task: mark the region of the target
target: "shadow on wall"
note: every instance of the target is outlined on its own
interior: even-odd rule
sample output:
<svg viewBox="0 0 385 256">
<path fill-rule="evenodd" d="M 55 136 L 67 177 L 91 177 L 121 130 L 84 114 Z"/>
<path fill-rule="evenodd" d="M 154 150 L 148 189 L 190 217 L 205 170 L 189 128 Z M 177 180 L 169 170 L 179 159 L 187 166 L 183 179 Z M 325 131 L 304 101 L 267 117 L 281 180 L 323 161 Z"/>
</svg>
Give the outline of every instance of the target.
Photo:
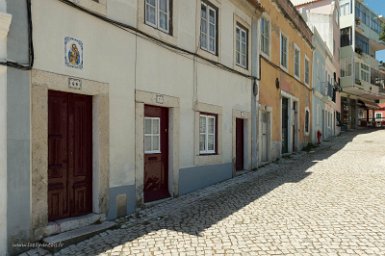
<svg viewBox="0 0 385 256">
<path fill-rule="evenodd" d="M 287 183 L 296 183 L 306 178 L 312 173 L 307 170 L 319 161 L 328 158 L 340 150 L 347 144 L 354 139 L 356 135 L 370 132 L 372 131 L 358 131 L 343 133 L 339 138 L 339 143 L 335 144 L 331 147 L 325 148 L 316 154 L 311 154 L 303 160 L 289 158 L 277 163 L 276 171 L 270 172 L 261 176 L 251 175 L 247 181 L 236 184 L 233 184 L 222 190 L 199 199 L 190 204 L 170 211 L 149 221 L 123 229 L 110 230 L 107 235 L 102 238 L 109 241 L 112 236 L 114 243 L 111 245 L 101 245 L 96 253 L 101 253 L 123 243 L 129 242 L 145 235 L 151 233 L 164 229 L 185 233 L 189 235 L 200 237 L 205 230 L 257 200 L 271 191 Z M 235 222 L 234 226 L 243 224 Z"/>
</svg>

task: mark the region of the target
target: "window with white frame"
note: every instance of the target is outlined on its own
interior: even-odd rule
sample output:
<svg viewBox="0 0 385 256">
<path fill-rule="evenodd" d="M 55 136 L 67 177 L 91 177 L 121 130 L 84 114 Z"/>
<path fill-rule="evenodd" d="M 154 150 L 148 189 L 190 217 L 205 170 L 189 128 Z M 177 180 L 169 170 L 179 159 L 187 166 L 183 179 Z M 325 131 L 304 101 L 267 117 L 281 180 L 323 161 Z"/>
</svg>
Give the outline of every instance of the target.
<svg viewBox="0 0 385 256">
<path fill-rule="evenodd" d="M 160 118 L 156 117 L 145 117 L 144 120 L 144 152 L 147 153 L 161 153 L 160 148 Z"/>
<path fill-rule="evenodd" d="M 352 6 L 351 0 L 341 0 L 340 3 L 340 16 L 343 16 L 351 14 L 351 9 L 352 11 L 351 4 Z"/>
<path fill-rule="evenodd" d="M 236 28 L 236 53 L 235 51 L 236 57 L 236 64 L 242 67 L 247 69 L 248 65 L 248 31 L 244 27 L 237 23 Z"/>
<path fill-rule="evenodd" d="M 300 79 L 300 50 L 296 44 L 294 47 L 294 76 L 298 79 Z"/>
<path fill-rule="evenodd" d="M 310 79 L 310 65 L 309 60 L 305 55 L 304 66 L 304 80 L 305 84 L 309 85 Z"/>
<path fill-rule="evenodd" d="M 207 2 L 202 2 L 201 5 L 201 13 L 200 36 L 200 47 L 205 50 L 215 54 L 217 53 L 217 18 L 218 12 L 217 8 L 213 7 L 213 6 L 206 3 Z"/>
<path fill-rule="evenodd" d="M 361 63 L 361 80 L 363 80 L 367 82 L 370 82 L 370 72 L 369 74 L 370 70 L 369 72 L 370 69 L 368 65 Z"/>
<path fill-rule="evenodd" d="M 217 134 L 216 120 L 217 116 L 215 115 L 209 114 L 205 114 L 201 113 L 199 117 L 199 150 L 200 154 L 215 154 L 216 152 L 216 132 Z"/>
<path fill-rule="evenodd" d="M 261 51 L 268 56 L 270 55 L 270 21 L 268 20 L 264 17 L 262 17 L 261 20 Z"/>
<path fill-rule="evenodd" d="M 170 1 L 172 0 L 145 0 L 145 23 L 166 33 L 170 33 L 170 22 L 171 18 L 170 7 Z"/>
<path fill-rule="evenodd" d="M 281 66 L 285 68 L 286 70 L 288 67 L 288 40 L 286 36 L 281 33 L 280 42 L 280 62 Z"/>
</svg>

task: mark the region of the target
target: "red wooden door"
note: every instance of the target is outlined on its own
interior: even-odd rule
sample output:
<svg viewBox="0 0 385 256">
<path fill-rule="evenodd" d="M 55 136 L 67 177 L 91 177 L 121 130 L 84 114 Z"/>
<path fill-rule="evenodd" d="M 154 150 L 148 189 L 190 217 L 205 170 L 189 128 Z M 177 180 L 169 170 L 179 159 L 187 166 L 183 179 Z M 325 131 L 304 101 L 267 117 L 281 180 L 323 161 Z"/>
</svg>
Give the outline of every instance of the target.
<svg viewBox="0 0 385 256">
<path fill-rule="evenodd" d="M 48 100 L 48 219 L 53 220 L 85 214 L 91 212 L 92 208 L 92 96 L 87 96 L 53 91 L 49 91 Z"/>
<path fill-rule="evenodd" d="M 144 112 L 145 117 L 144 118 L 144 201 L 146 202 L 153 201 L 169 197 L 168 184 L 168 109 L 164 108 L 146 105 Z"/>
<path fill-rule="evenodd" d="M 237 118 L 236 121 L 236 170 L 239 171 L 244 169 L 244 120 L 242 119 Z"/>
</svg>

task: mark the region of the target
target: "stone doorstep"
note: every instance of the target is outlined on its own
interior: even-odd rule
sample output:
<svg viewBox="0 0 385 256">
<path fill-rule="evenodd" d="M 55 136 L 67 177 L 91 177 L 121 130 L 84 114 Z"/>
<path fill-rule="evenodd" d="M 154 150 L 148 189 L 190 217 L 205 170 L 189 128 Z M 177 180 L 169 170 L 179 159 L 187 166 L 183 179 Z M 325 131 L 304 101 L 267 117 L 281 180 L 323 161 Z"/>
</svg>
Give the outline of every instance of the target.
<svg viewBox="0 0 385 256">
<path fill-rule="evenodd" d="M 105 221 L 105 215 L 103 214 L 98 214 L 93 213 L 85 215 L 76 217 L 67 218 L 60 220 L 49 222 L 47 226 L 44 229 L 44 237 L 50 236 L 56 234 L 62 233 L 68 231 L 76 229 L 93 224 L 100 223 L 104 221 Z"/>
<path fill-rule="evenodd" d="M 52 247 L 44 248 L 52 252 L 56 252 L 60 250 L 69 245 L 80 242 L 97 234 L 113 228 L 117 227 L 117 223 L 107 221 L 100 224 L 94 224 L 83 227 L 65 232 L 45 238 L 41 241 L 46 244 L 52 244 Z"/>
</svg>

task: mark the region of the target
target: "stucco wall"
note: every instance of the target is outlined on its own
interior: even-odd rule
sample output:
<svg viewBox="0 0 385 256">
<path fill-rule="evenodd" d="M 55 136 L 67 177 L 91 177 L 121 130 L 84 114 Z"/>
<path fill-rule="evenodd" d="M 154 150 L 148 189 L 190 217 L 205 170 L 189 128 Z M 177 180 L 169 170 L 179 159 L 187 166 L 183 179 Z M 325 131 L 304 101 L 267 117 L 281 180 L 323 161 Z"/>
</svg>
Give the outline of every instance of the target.
<svg viewBox="0 0 385 256">
<path fill-rule="evenodd" d="M 8 108 L 7 117 L 7 201 L 7 206 L 6 208 L 8 217 L 7 222 L 8 247 L 10 251 L 15 250 L 12 246 L 14 242 L 26 240 L 29 236 L 30 218 L 30 115 L 30 104 L 29 89 L 30 79 L 28 71 L 23 71 L 12 68 L 7 68 L 7 110 Z M 26 1 L 19 0 L 7 1 L 7 11 L 13 15 L 13 19 L 8 36 L 7 53 L 8 59 L 24 64 L 28 64 L 28 46 L 27 21 L 26 14 L 27 12 Z"/>
<path fill-rule="evenodd" d="M 39 179 L 46 183 L 46 141 L 44 137 L 47 110 L 46 95 L 48 89 L 92 95 L 96 98 L 103 94 L 102 108 L 106 121 L 101 129 L 108 132 L 107 141 L 94 147 L 94 151 L 108 155 L 103 179 L 93 181 L 95 187 L 106 181 L 108 190 L 100 194 L 101 200 L 94 200 L 94 212 L 105 212 L 109 206 L 108 218 L 112 219 L 134 210 L 138 194 L 143 173 L 137 174 L 143 161 L 137 152 L 143 140 L 136 141 L 144 129 L 139 124 L 143 118 L 140 111 L 144 104 L 154 104 L 152 95 L 163 94 L 165 99 L 171 98 L 173 103 L 167 106 L 170 110 L 170 136 L 175 144 L 171 146 L 170 183 L 172 195 L 178 195 L 178 186 L 183 186 L 183 193 L 229 178 L 233 175 L 235 146 L 233 142 L 235 130 L 234 123 L 235 118 L 234 111 L 244 118 L 247 129 L 245 169 L 249 169 L 251 155 L 250 144 L 251 79 L 222 69 L 196 57 L 163 47 L 152 41 L 123 30 L 64 4 L 59 1 L 33 0 L 32 7 L 34 30 L 35 62 L 31 82 L 29 72 L 18 72 L 10 73 L 12 89 L 7 93 L 12 101 L 7 107 L 15 109 L 8 121 L 8 127 L 17 127 L 9 137 L 8 152 L 18 149 L 19 160 L 11 159 L 13 175 L 7 181 L 19 192 L 10 191 L 12 203 L 8 209 L 11 214 L 16 209 L 28 209 L 17 214 L 17 221 L 23 227 L 16 227 L 16 219 L 11 224 L 14 232 L 27 231 L 17 238 L 28 240 L 28 229 L 44 226 L 47 222 L 46 209 L 47 204 L 44 186 L 39 186 Z M 112 1 L 107 4 L 107 15 L 134 26 L 169 42 L 195 52 L 199 38 L 199 1 L 184 1 L 183 4 L 173 1 L 180 13 L 172 18 L 184 17 L 175 21 L 174 36 L 165 36 L 143 24 L 142 12 L 133 11 L 137 6 L 136 1 Z M 240 4 L 241 8 L 236 8 L 233 1 L 215 1 L 220 8 L 218 56 L 208 57 L 246 74 L 251 74 L 251 57 L 247 70 L 236 66 L 234 56 L 234 33 L 236 21 L 250 29 L 253 11 L 248 4 Z M 199 157 L 196 150 L 199 128 L 199 111 L 210 112 L 219 110 L 218 138 L 221 149 L 216 156 Z M 84 65 L 81 70 L 64 65 L 64 39 L 68 36 L 82 41 Z M 68 88 L 66 82 L 69 76 L 83 80 L 83 87 L 81 91 Z M 139 91 L 146 92 L 146 101 L 136 97 Z M 27 47 L 23 46 L 17 57 L 25 57 Z M 43 230 L 33 230 L 35 238 L 42 235 Z M 26 42 L 25 34 L 21 33 L 22 41 Z M 34 167 L 39 168 L 31 170 L 30 157 Z M 107 146 L 107 152 L 99 150 Z M 205 183 L 206 177 L 213 182 Z M 215 170 L 209 174 L 204 170 Z M 25 16 L 18 21 L 25 22 Z M 193 181 L 188 187 L 188 179 Z M 126 15 L 139 15 L 134 18 Z"/>
<path fill-rule="evenodd" d="M 0 66 L 0 201 L 4 204 L 2 205 L 7 205 L 7 68 L 4 66 Z M 3 15 L 10 15 L 6 13 L 6 6 L 4 0 L 0 0 L 0 15 L 2 15 L 3 21 L 0 21 L 1 25 L 0 32 L 0 59 L 6 59 L 7 55 L 7 36 L 9 28 L 7 23 L 5 21 Z M 0 207 L 0 227 L 2 227 L 0 230 L 0 255 L 6 254 L 7 248 L 7 207 Z M 11 22 L 11 18 L 12 17 L 8 16 L 9 22 Z"/>
<path fill-rule="evenodd" d="M 272 109 L 272 154 L 279 156 L 280 152 L 281 136 L 281 96 L 282 92 L 287 93 L 297 99 L 299 104 L 298 115 L 298 149 L 308 142 L 310 136 L 304 135 L 304 129 L 305 107 L 312 108 L 311 103 L 312 60 L 313 56 L 313 52 L 311 47 L 305 39 L 296 28 L 285 17 L 271 1 L 263 0 L 261 2 L 265 9 L 265 14 L 271 25 L 270 36 L 270 55 L 263 58 L 261 63 L 262 67 L 262 79 L 260 83 L 260 104 L 271 107 Z M 280 68 L 280 37 L 281 31 L 288 39 L 288 68 L 287 72 Z M 294 43 L 300 50 L 300 80 L 294 78 Z M 309 61 L 310 68 L 309 73 L 309 86 L 304 84 L 304 62 L 305 54 Z M 276 87 L 276 78 L 279 82 L 279 88 Z"/>
</svg>

